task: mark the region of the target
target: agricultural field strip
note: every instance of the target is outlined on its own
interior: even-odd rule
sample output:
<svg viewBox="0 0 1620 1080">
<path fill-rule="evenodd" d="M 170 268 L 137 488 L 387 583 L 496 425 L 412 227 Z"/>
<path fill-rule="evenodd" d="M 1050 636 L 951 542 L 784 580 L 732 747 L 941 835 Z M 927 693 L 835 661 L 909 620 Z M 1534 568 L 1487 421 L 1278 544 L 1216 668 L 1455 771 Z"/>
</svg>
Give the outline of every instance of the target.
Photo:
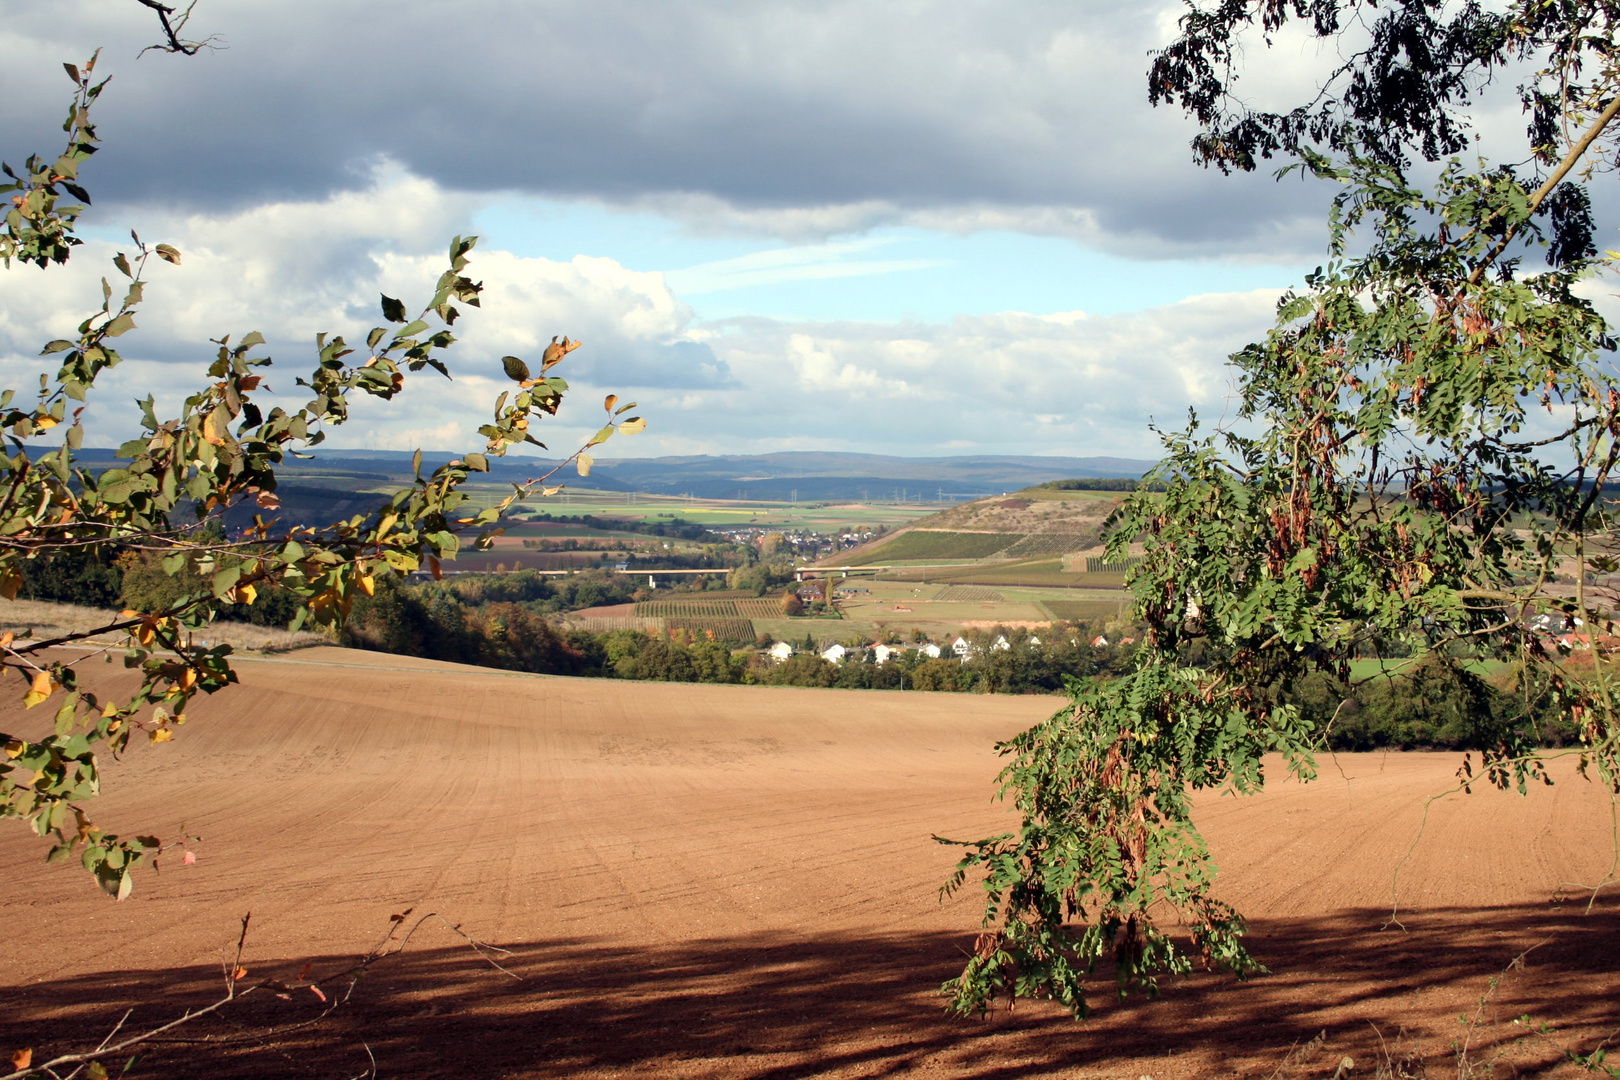
<svg viewBox="0 0 1620 1080">
<path fill-rule="evenodd" d="M 701 617 L 697 618 L 669 617 L 663 620 L 668 631 L 684 631 L 700 636 L 711 636 L 714 640 L 738 646 L 751 644 L 755 639 L 757 633 L 752 621 L 744 618 Z"/>
</svg>

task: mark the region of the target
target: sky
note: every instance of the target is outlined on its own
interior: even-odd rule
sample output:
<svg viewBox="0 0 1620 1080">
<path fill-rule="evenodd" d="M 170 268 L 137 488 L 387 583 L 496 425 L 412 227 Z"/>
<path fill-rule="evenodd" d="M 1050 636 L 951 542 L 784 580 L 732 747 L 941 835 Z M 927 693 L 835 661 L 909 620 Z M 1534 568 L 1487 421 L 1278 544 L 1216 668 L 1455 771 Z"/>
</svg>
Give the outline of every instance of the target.
<svg viewBox="0 0 1620 1080">
<path fill-rule="evenodd" d="M 113 444 L 136 433 L 129 400 L 151 393 L 170 409 L 203 381 L 214 338 L 261 330 L 276 361 L 269 384 L 288 395 L 321 330 L 359 339 L 377 322 L 379 292 L 421 305 L 456 234 L 479 236 L 470 272 L 485 284 L 484 306 L 460 323 L 450 382 L 426 372 L 393 403 L 366 402 L 330 446 L 467 451 L 502 388 L 501 355 L 536 357 L 554 334 L 585 342 L 560 369 L 574 389 L 542 438 L 560 451 L 596 430 L 605 393 L 637 401 L 648 430 L 601 457 L 837 450 L 906 455 L 997 454 L 1156 456 L 1152 424 L 1179 427 L 1190 407 L 1214 420 L 1234 409 L 1225 357 L 1268 330 L 1277 298 L 1321 260 L 1327 191 L 1315 183 L 1204 171 L 1190 160 L 1191 121 L 1145 101 L 1149 51 L 1172 40 L 1180 5 L 1133 1 L 464 0 L 454 5 L 403 0 L 200 0 L 188 33 L 215 43 L 193 58 L 147 51 L 156 24 L 134 0 L 0 0 L 0 160 L 58 151 L 70 85 L 60 66 L 103 48 L 97 72 L 112 79 L 95 111 L 104 147 L 81 174 L 96 202 L 84 219 L 86 241 L 66 268 L 0 270 L 0 381 L 26 387 L 46 368 L 38 347 L 71 332 L 99 304 L 99 280 L 131 231 L 182 250 L 183 265 L 154 269 L 142 313 L 87 414 L 93 444 Z M 1316 45 L 1283 39 L 1246 84 L 1257 99 L 1289 97 L 1324 61 Z"/>
</svg>

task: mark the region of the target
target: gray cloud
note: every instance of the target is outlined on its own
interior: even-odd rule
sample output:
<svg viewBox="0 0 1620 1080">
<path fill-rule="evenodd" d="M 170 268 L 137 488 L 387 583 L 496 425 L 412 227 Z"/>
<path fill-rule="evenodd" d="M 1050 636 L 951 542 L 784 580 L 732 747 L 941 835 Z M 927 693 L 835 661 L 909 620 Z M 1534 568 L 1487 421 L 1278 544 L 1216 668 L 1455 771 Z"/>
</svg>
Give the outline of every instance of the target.
<svg viewBox="0 0 1620 1080">
<path fill-rule="evenodd" d="M 391 160 L 454 191 L 506 191 L 698 210 L 696 224 L 786 233 L 830 225 L 916 219 L 970 230 L 990 222 L 1146 254 L 1314 251 L 1319 245 L 1321 191 L 1259 177 L 1220 178 L 1189 163 L 1186 119 L 1145 105 L 1146 54 L 1170 32 L 1160 6 L 1129 2 L 977 4 L 906 0 L 885 4 L 797 0 L 576 0 L 467 2 L 448 13 L 442 4 L 400 0 L 382 6 L 351 0 L 202 0 L 195 23 L 226 38 L 227 49 L 193 58 L 134 53 L 154 35 L 146 13 L 127 0 L 0 1 L 9 71 L 0 78 L 9 106 L 0 120 L 0 144 L 9 158 L 58 137 L 39 116 L 55 117 L 66 85 L 55 64 L 107 44 L 105 68 L 116 77 L 100 112 L 108 147 L 89 174 L 92 189 L 110 198 L 225 208 L 365 186 L 377 161 Z"/>
</svg>

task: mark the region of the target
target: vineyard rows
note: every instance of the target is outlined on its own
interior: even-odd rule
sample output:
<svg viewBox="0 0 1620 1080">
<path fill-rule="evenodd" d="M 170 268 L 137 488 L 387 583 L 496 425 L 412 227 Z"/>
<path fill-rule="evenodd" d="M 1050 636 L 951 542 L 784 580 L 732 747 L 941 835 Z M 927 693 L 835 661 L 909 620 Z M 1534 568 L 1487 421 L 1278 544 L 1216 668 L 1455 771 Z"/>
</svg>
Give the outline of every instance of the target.
<svg viewBox="0 0 1620 1080">
<path fill-rule="evenodd" d="M 642 601 L 636 604 L 637 616 L 691 618 L 732 618 L 738 616 L 736 601 L 729 599 L 682 599 Z"/>
<path fill-rule="evenodd" d="M 751 622 L 744 618 L 694 618 L 672 617 L 665 620 L 669 631 L 689 631 L 699 640 L 704 640 L 711 632 L 715 640 L 731 646 L 743 646 L 752 644 L 755 639 L 755 632 Z"/>
<path fill-rule="evenodd" d="M 1092 546 L 1097 540 L 1096 534 L 1050 533 L 1028 534 L 1000 553 L 1005 558 L 1019 558 L 1062 555 Z"/>
<path fill-rule="evenodd" d="M 656 618 L 636 617 L 612 617 L 594 616 L 592 617 L 574 617 L 566 620 L 566 626 L 594 633 L 604 633 L 617 630 L 658 631 L 663 630 L 664 620 Z"/>
<path fill-rule="evenodd" d="M 934 600 L 941 602 L 998 602 L 1004 599 L 1002 594 L 993 589 L 978 586 L 956 585 L 945 588 Z"/>
<path fill-rule="evenodd" d="M 782 600 L 778 597 L 759 597 L 734 600 L 736 615 L 745 618 L 779 618 L 782 614 Z"/>
<path fill-rule="evenodd" d="M 1024 538 L 1022 534 L 909 531 L 876 549 L 850 561 L 851 565 L 930 559 L 975 559 L 986 558 L 999 552 Z"/>
</svg>

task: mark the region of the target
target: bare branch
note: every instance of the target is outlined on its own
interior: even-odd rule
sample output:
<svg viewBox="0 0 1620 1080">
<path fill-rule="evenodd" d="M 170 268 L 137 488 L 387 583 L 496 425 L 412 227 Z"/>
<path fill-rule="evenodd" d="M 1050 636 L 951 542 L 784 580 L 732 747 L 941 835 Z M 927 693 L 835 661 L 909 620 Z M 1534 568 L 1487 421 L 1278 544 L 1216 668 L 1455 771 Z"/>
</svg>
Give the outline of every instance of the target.
<svg viewBox="0 0 1620 1080">
<path fill-rule="evenodd" d="M 202 50 L 220 48 L 218 35 L 212 35 L 200 41 L 183 39 L 181 35 L 190 19 L 197 0 L 192 0 L 181 10 L 156 0 L 135 0 L 139 4 L 156 12 L 164 37 L 162 42 L 147 46 L 141 53 L 154 50 L 193 56 Z"/>
</svg>

